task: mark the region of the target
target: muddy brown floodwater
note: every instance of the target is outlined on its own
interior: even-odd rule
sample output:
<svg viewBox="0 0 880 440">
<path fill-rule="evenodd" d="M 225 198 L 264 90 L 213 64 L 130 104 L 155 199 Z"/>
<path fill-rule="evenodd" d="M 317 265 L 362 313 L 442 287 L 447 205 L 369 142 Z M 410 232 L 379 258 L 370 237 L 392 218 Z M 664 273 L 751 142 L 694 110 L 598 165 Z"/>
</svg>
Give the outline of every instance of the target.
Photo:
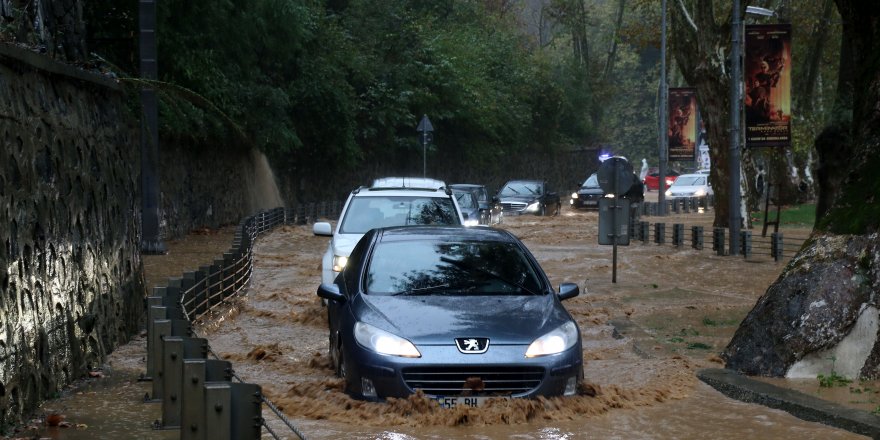
<svg viewBox="0 0 880 440">
<path fill-rule="evenodd" d="M 506 218 L 501 226 L 521 238 L 541 264 L 554 285 L 571 281 L 581 286 L 582 295 L 564 303 L 580 324 L 584 342 L 585 378 L 576 397 L 502 401 L 479 408 L 441 409 L 422 395 L 375 404 L 351 399 L 342 392 L 342 385 L 328 365 L 326 312 L 315 292 L 320 279 L 320 260 L 329 239 L 312 235 L 310 226 L 283 226 L 258 239 L 254 248 L 255 264 L 250 290 L 230 307 L 195 327 L 200 336 L 207 337 L 214 352 L 232 361 L 237 374 L 248 382 L 260 384 L 265 395 L 275 403 L 308 439 L 593 439 L 853 439 L 865 437 L 820 424 L 803 421 L 782 411 L 729 399 L 696 379 L 696 370 L 723 366 L 718 355 L 753 304 L 779 274 L 784 264 L 765 258 L 718 257 L 709 248 L 703 251 L 637 242 L 619 249 L 617 283 L 612 283 L 612 247 L 597 245 L 597 212 L 564 210 L 560 216 L 542 218 L 529 216 Z M 143 371 L 143 358 L 123 347 L 110 362 L 120 368 Z M 47 404 L 64 405 L 74 418 L 89 420 L 91 412 L 72 408 L 89 406 L 89 395 Z M 51 435 L 63 439 L 132 438 L 172 438 L 143 429 L 134 437 L 103 437 L 96 429 L 86 435 Z M 711 213 L 679 215 L 661 221 L 711 227 Z M 264 415 L 274 432 L 291 439 L 298 438 L 265 408 Z M 124 399 L 134 400 L 148 387 L 127 383 L 115 388 Z M 126 403 L 114 409 L 104 401 L 105 414 L 125 413 Z M 176 267 L 160 277 L 174 276 L 193 267 Z M 148 272 L 158 273 L 160 269 L 145 260 Z M 794 233 L 806 237 L 807 230 Z M 129 418 L 129 430 L 136 424 Z"/>
<path fill-rule="evenodd" d="M 784 412 L 729 399 L 698 380 L 694 373 L 701 368 L 722 366 L 718 355 L 744 316 L 784 266 L 767 258 L 751 260 L 716 256 L 709 250 L 676 249 L 669 245 L 636 244 L 619 248 L 618 283 L 611 283 L 611 246 L 597 246 L 597 213 L 564 209 L 561 216 L 541 218 L 531 216 L 507 218 L 502 226 L 520 237 L 540 262 L 555 286 L 566 281 L 580 284 L 582 295 L 564 303 L 580 324 L 584 337 L 585 381 L 578 397 L 506 401 L 480 408 L 441 409 L 422 396 L 372 403 L 354 400 L 341 392 L 342 386 L 328 365 L 326 312 L 315 292 L 320 276 L 320 261 L 328 239 L 312 235 L 310 226 L 284 226 L 257 241 L 251 291 L 216 325 L 198 327 L 220 356 L 232 360 L 238 374 L 248 381 L 261 384 L 267 397 L 278 405 L 308 438 L 411 439 L 423 438 L 522 439 L 624 438 L 732 439 L 753 438 L 843 439 L 861 437 L 851 433 L 796 418 Z M 674 219 L 687 225 L 710 224 L 712 214 L 689 214 Z"/>
</svg>

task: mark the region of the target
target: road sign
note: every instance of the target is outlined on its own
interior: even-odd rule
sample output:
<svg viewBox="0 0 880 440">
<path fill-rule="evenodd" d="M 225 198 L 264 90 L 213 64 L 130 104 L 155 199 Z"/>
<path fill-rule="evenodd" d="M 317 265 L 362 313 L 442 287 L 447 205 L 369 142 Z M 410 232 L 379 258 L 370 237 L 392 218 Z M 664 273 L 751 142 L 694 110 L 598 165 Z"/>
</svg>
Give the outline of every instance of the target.
<svg viewBox="0 0 880 440">
<path fill-rule="evenodd" d="M 423 115 L 421 120 L 417 127 L 417 132 L 429 133 L 435 131 L 430 120 L 427 115 Z"/>
<path fill-rule="evenodd" d="M 613 157 L 604 161 L 601 165 L 598 171 L 597 176 L 599 184 L 603 191 L 608 194 L 613 194 L 618 197 L 626 193 L 630 188 L 634 182 L 634 176 L 632 166 L 625 158 L 619 157 Z"/>
<path fill-rule="evenodd" d="M 599 245 L 622 245 L 626 246 L 630 244 L 629 228 L 630 218 L 630 201 L 626 199 L 616 198 L 603 198 L 599 200 Z"/>
</svg>

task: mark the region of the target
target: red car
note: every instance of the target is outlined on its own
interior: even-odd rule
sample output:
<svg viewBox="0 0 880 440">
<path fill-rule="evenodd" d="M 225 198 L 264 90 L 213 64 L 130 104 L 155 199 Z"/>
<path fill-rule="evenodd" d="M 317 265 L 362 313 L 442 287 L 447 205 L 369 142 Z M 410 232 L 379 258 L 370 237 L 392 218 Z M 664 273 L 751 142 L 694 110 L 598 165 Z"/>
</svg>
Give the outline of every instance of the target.
<svg viewBox="0 0 880 440">
<path fill-rule="evenodd" d="M 659 173 L 656 169 L 652 169 L 646 176 L 644 180 L 645 187 L 647 191 L 659 190 Z M 680 173 L 674 170 L 666 170 L 666 184 L 664 190 L 666 189 L 676 180 Z"/>
</svg>

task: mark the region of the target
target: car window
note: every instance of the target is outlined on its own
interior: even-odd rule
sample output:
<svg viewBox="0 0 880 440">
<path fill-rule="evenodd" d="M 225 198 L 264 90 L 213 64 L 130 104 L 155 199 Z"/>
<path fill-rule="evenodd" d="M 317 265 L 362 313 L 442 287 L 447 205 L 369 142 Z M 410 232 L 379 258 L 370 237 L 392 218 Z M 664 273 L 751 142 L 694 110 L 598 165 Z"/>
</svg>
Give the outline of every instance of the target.
<svg viewBox="0 0 880 440">
<path fill-rule="evenodd" d="M 408 240 L 377 243 L 370 259 L 365 288 L 367 294 L 380 295 L 416 295 L 427 294 L 460 295 L 528 295 L 542 292 L 540 279 L 521 249 L 513 243 L 485 242 L 442 242 L 430 240 Z"/>
<path fill-rule="evenodd" d="M 706 180 L 705 176 L 682 176 L 677 179 L 673 184 L 673 186 L 698 186 L 706 184 Z"/>
<path fill-rule="evenodd" d="M 582 186 L 587 187 L 598 187 L 599 185 L 597 175 L 596 173 L 592 173 L 587 179 Z"/>
<path fill-rule="evenodd" d="M 477 203 L 472 193 L 465 191 L 457 190 L 454 191 L 457 201 L 459 205 L 462 209 L 474 208 L 478 207 Z"/>
<path fill-rule="evenodd" d="M 502 189 L 499 194 L 502 196 L 535 195 L 542 194 L 542 185 L 538 182 L 508 182 Z"/>
<path fill-rule="evenodd" d="M 478 197 L 478 202 L 488 202 L 489 199 L 487 190 L 483 187 L 479 188 L 476 192 Z"/>
<path fill-rule="evenodd" d="M 352 199 L 340 224 L 339 231 L 343 233 L 364 233 L 374 228 L 393 226 L 438 224 L 443 225 L 458 225 L 460 221 L 451 199 L 444 197 L 390 196 L 377 197 L 356 197 Z"/>
</svg>

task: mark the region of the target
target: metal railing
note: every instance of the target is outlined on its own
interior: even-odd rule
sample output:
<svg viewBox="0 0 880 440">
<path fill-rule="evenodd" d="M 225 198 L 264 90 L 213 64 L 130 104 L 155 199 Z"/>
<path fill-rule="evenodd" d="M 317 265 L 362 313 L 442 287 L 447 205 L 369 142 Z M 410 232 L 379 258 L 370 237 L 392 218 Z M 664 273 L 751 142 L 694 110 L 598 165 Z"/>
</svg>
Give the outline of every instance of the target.
<svg viewBox="0 0 880 440">
<path fill-rule="evenodd" d="M 220 359 L 210 348 L 206 339 L 197 337 L 192 327 L 193 320 L 201 318 L 220 305 L 229 304 L 228 299 L 249 287 L 253 266 L 253 245 L 256 238 L 280 225 L 292 222 L 291 211 L 282 207 L 260 212 L 243 220 L 235 232 L 232 247 L 211 265 L 203 266 L 196 271 L 186 272 L 181 277 L 169 279 L 167 285 L 154 288 L 153 295 L 147 298 L 147 370 L 142 379 L 152 381 L 152 396 L 145 396 L 145 402 L 162 402 L 162 419 L 154 423 L 155 429 L 179 429 L 183 440 L 234 439 L 248 440 L 261 438 L 261 428 L 274 438 L 279 438 L 262 416 L 262 407 L 266 406 L 286 426 L 301 439 L 306 438 L 274 404 L 263 396 L 259 385 L 247 383 L 235 374 L 231 362 Z"/>
</svg>

